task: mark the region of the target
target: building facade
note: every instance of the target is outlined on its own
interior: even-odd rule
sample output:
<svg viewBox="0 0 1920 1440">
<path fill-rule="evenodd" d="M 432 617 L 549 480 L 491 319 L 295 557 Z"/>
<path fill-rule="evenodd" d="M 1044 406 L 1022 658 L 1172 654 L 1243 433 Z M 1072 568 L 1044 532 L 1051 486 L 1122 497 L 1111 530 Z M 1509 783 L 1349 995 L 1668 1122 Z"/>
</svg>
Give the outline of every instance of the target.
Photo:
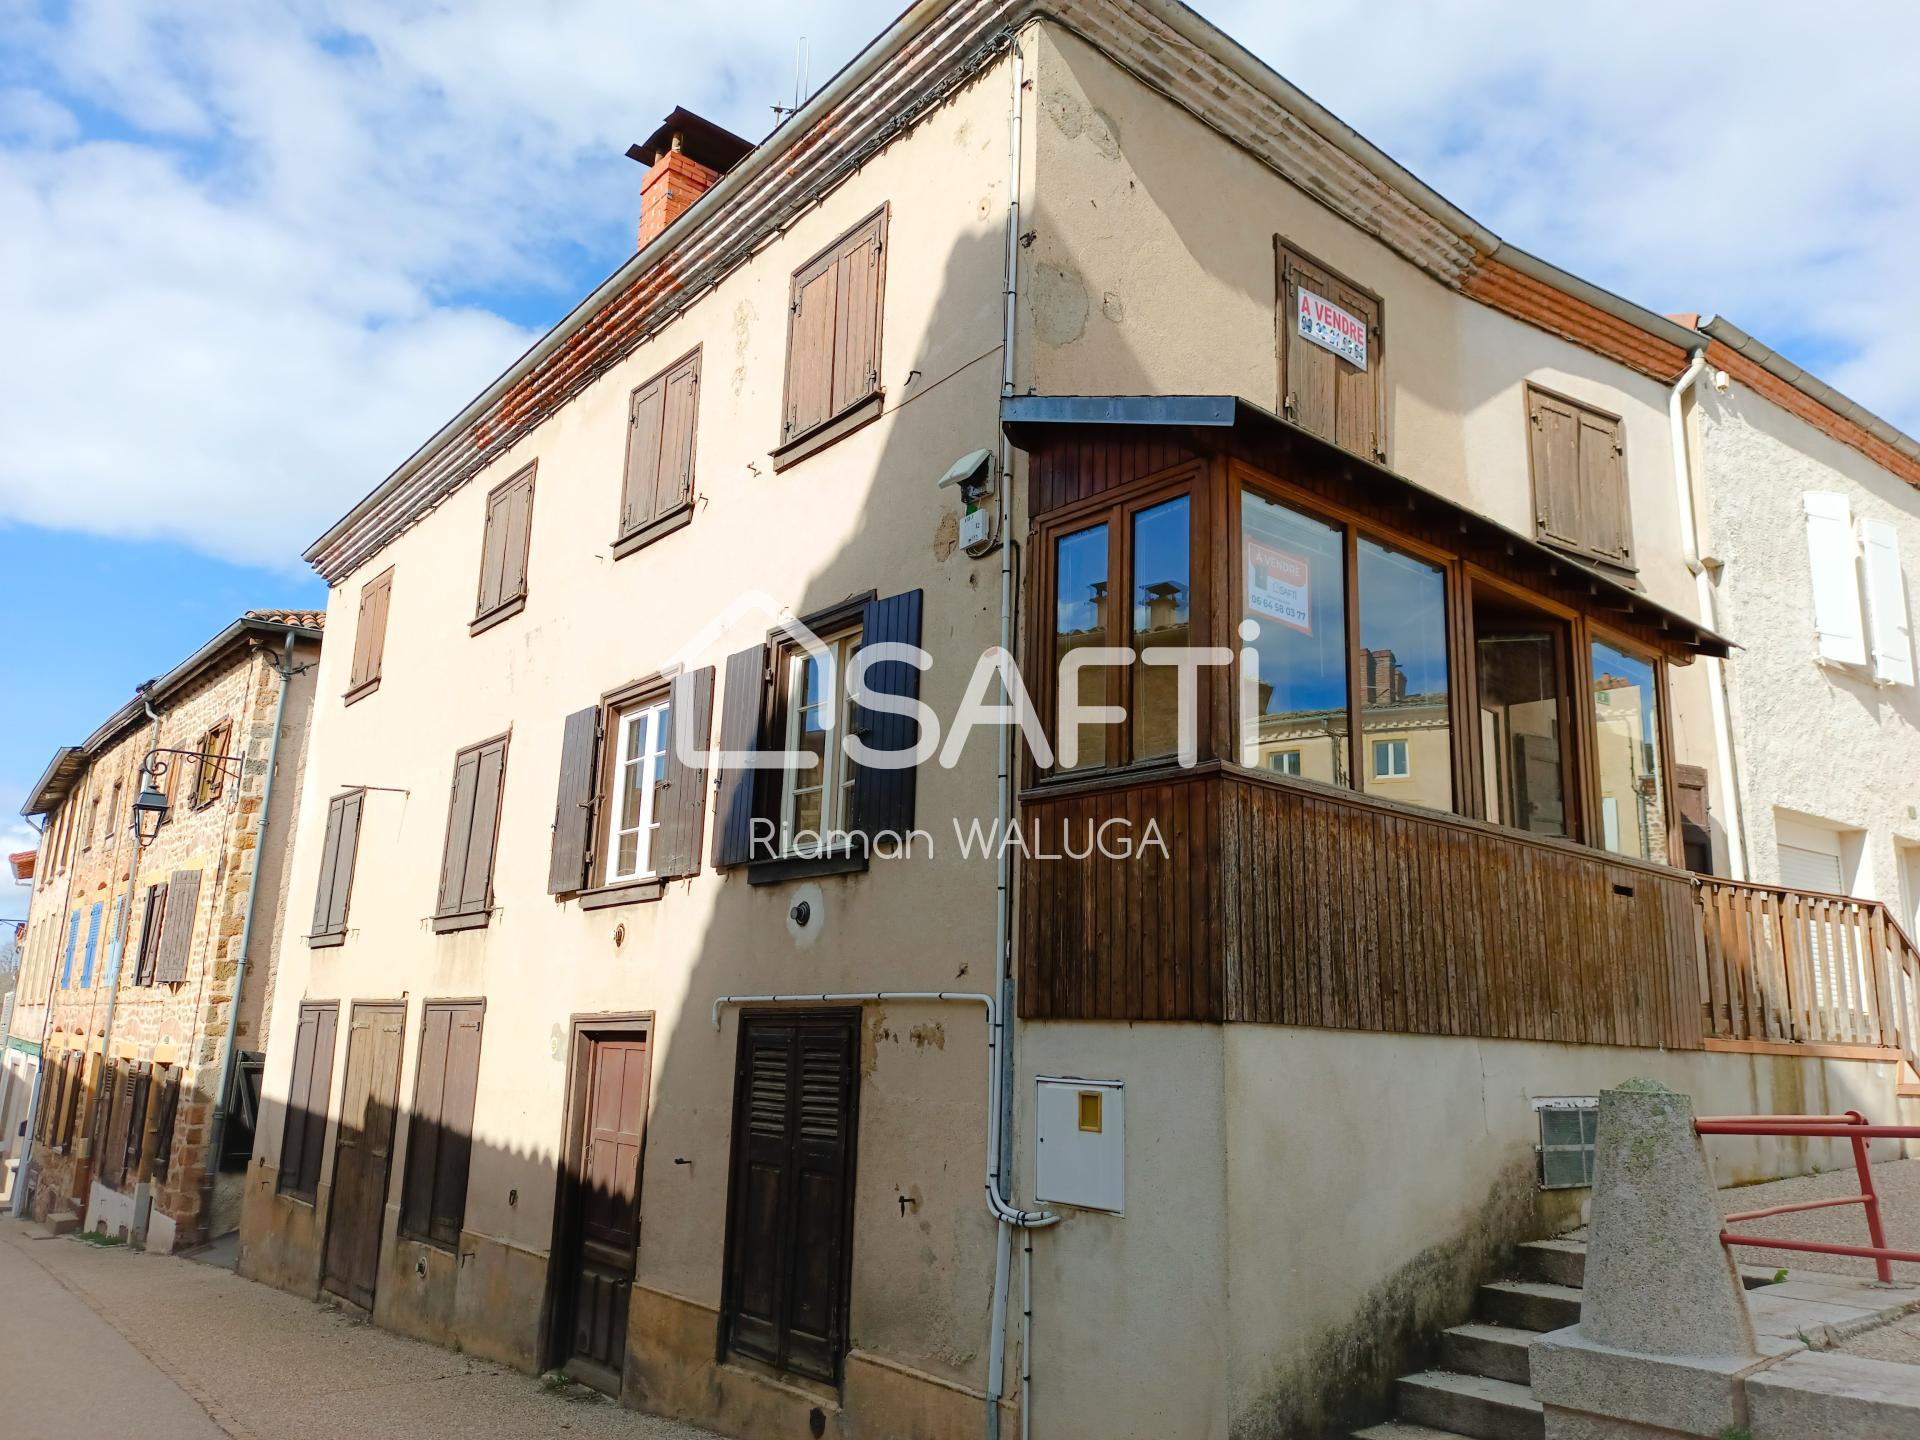
<svg viewBox="0 0 1920 1440">
<path fill-rule="evenodd" d="M 315 612 L 257 611 L 242 617 L 172 671 L 147 685 L 81 745 L 58 751 L 24 808 L 44 824 L 22 986 L 38 1003 L 21 1007 L 13 1034 L 38 1048 L 45 1066 L 21 1164 L 22 1213 L 128 1237 L 162 1252 L 227 1233 L 237 1226 L 241 1175 L 224 1175 L 220 1155 L 250 1152 L 282 921 L 292 816 L 299 789 L 323 617 Z M 136 809 L 138 797 L 165 803 Z"/>
<path fill-rule="evenodd" d="M 558 328 L 311 547 L 338 639 L 322 659 L 290 897 L 308 932 L 285 946 L 242 1232 L 242 1273 L 365 1309 L 376 1322 L 742 1435 L 953 1436 L 1022 1423 L 1056 1436 L 1319 1435 L 1384 1414 L 1394 1378 L 1519 1241 L 1575 1220 L 1584 1192 L 1545 1160 L 1549 1120 L 1637 1073 L 1689 1090 L 1704 1112 L 1899 1110 L 1916 958 L 1849 911 L 1847 1005 L 1796 1021 L 1759 931 L 1726 925 L 1728 895 L 1686 870 L 1689 813 L 1729 815 L 1717 665 L 1738 638 L 1700 609 L 1671 401 L 1698 335 L 1502 244 L 1181 6 L 920 4 L 759 148 L 680 111 L 649 142 L 639 251 Z M 1018 653 L 1031 727 L 966 729 L 968 707 L 993 703 L 995 647 Z M 1816 1145 L 1727 1146 L 1742 1179 L 1832 1162 Z M 772 749 L 813 754 L 809 768 L 745 771 L 716 757 Z"/>
<path fill-rule="evenodd" d="M 28 938 L 32 925 L 31 904 L 36 890 L 33 881 L 37 850 L 16 852 L 8 856 L 9 869 L 24 918 L 16 922 L 9 989 L 0 1000 L 0 1204 L 11 1204 L 19 1157 L 24 1142 L 26 1117 L 38 1073 L 38 1019 L 42 1011 L 21 992 Z"/>
</svg>

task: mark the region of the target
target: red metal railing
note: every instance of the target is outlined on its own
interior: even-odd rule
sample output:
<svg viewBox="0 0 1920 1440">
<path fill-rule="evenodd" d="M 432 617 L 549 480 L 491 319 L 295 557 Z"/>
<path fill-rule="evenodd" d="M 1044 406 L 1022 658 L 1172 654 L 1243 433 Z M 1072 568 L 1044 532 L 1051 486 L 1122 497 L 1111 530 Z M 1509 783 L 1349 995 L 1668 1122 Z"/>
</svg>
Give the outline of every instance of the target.
<svg viewBox="0 0 1920 1440">
<path fill-rule="evenodd" d="M 1879 1201 L 1868 1158 L 1868 1142 L 1873 1139 L 1920 1139 L 1920 1126 L 1873 1126 L 1860 1113 L 1851 1111 L 1838 1116 L 1755 1116 L 1703 1117 L 1696 1120 L 1696 1130 L 1701 1136 L 1718 1135 L 1843 1139 L 1851 1142 L 1860 1189 L 1858 1194 L 1768 1207 L 1725 1216 L 1727 1226 L 1787 1214 L 1858 1204 L 1864 1208 L 1871 1244 L 1864 1246 L 1735 1234 L 1724 1228 L 1720 1237 L 1724 1245 L 1870 1258 L 1875 1260 L 1878 1279 L 1884 1283 L 1892 1280 L 1891 1261 L 1920 1263 L 1920 1252 L 1888 1249 Z"/>
</svg>

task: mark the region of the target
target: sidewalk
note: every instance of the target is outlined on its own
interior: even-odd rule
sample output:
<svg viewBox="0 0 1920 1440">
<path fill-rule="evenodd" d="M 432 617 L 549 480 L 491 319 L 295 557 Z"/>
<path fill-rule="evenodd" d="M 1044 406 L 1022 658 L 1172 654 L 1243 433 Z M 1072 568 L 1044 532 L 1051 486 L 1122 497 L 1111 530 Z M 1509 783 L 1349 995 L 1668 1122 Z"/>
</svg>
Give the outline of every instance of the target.
<svg viewBox="0 0 1920 1440">
<path fill-rule="evenodd" d="M 336 1311 L 189 1260 L 100 1247 L 72 1237 L 42 1239 L 27 1225 L 0 1218 L 0 1393 L 14 1409 L 5 1427 L 13 1434 L 137 1434 L 148 1440 L 220 1440 L 224 1437 L 297 1440 L 406 1435 L 412 1440 L 494 1434 L 522 1437 L 642 1437 L 646 1440 L 712 1440 L 704 1430 L 639 1414 L 574 1385 L 551 1392 L 539 1381 L 484 1361 L 400 1337 Z"/>
</svg>

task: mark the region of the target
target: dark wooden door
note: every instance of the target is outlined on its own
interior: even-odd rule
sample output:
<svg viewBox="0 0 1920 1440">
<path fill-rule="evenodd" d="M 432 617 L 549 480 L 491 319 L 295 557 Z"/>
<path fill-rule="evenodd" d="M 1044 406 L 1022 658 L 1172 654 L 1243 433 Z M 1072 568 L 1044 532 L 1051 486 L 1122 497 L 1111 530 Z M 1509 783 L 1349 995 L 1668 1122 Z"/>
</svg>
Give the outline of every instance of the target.
<svg viewBox="0 0 1920 1440">
<path fill-rule="evenodd" d="M 847 1282 L 851 1235 L 859 1012 L 744 1017 L 737 1072 L 727 1279 L 727 1339 L 731 1349 L 801 1375 L 836 1383 L 845 1346 Z"/>
<path fill-rule="evenodd" d="M 340 1123 L 338 1129 L 323 1277 L 324 1288 L 370 1310 L 376 1293 L 378 1267 L 390 1175 L 405 1018 L 405 1004 L 356 1004 L 352 1007 Z"/>
<path fill-rule="evenodd" d="M 619 1393 L 624 1358 L 631 1285 L 635 1272 L 640 1230 L 639 1187 L 650 1070 L 649 1036 L 645 1029 L 619 1034 L 581 1033 L 576 1043 L 576 1124 L 570 1147 L 573 1179 L 565 1265 L 567 1333 L 564 1366 L 574 1377 L 614 1395 Z"/>
</svg>

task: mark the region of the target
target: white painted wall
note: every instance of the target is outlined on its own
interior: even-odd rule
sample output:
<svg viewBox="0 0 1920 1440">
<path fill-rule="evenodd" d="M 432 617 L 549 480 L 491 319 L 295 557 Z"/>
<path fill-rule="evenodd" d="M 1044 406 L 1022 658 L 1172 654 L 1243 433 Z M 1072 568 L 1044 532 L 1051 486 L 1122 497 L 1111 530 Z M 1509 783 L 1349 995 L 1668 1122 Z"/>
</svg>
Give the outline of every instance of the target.
<svg viewBox="0 0 1920 1440">
<path fill-rule="evenodd" d="M 1842 832 L 1843 871 L 1855 894 L 1888 902 L 1909 925 L 1914 918 L 1920 869 L 1907 852 L 1920 844 L 1920 688 L 1875 683 L 1870 669 L 1819 662 L 1804 497 L 1809 491 L 1844 495 L 1855 522 L 1867 517 L 1891 524 L 1898 536 L 1909 589 L 1920 562 L 1920 491 L 1737 382 L 1724 395 L 1705 382 L 1697 390 L 1697 422 L 1709 514 L 1702 549 L 1723 563 L 1716 595 L 1723 632 L 1740 644 L 1727 668 L 1751 877 L 1768 883 L 1781 879 L 1779 845 L 1806 842 L 1806 827 Z"/>
</svg>

